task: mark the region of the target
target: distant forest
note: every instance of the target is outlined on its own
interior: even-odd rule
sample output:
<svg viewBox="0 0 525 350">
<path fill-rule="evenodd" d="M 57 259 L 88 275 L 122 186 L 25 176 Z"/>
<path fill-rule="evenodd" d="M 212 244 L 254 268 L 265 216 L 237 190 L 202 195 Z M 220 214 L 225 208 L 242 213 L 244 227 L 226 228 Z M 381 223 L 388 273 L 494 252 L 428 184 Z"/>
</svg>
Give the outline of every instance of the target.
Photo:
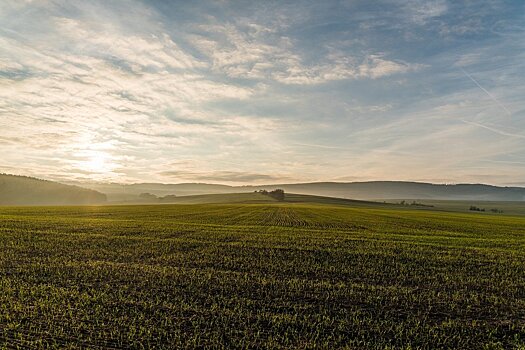
<svg viewBox="0 0 525 350">
<path fill-rule="evenodd" d="M 0 205 L 78 205 L 101 204 L 107 201 L 106 195 L 96 191 L 75 186 L 61 184 L 55 182 L 37 179 L 29 177 L 4 174 L 0 174 Z"/>
</svg>

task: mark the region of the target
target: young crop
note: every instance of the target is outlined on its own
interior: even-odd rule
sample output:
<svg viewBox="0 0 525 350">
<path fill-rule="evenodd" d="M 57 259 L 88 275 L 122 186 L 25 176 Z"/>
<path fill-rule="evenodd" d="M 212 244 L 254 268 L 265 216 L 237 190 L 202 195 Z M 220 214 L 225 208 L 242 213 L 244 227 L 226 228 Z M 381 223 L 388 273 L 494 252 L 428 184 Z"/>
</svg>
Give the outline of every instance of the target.
<svg viewBox="0 0 525 350">
<path fill-rule="evenodd" d="M 525 341 L 525 217 L 519 217 L 371 207 L 356 207 L 275 202 L 254 204 L 181 205 L 27 208 L 0 208 L 0 348 L 91 348 L 96 349 L 161 348 L 240 348 L 459 349 L 523 349 Z"/>
</svg>

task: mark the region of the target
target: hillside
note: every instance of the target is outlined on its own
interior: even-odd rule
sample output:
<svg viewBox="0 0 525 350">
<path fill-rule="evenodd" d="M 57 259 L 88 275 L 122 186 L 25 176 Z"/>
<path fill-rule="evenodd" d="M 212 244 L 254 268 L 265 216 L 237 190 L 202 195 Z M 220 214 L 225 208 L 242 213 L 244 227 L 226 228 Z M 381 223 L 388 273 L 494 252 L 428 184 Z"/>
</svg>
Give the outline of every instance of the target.
<svg viewBox="0 0 525 350">
<path fill-rule="evenodd" d="M 176 197 L 168 203 L 171 204 L 211 204 L 258 203 L 262 204 L 277 203 L 289 204 L 294 203 L 312 204 L 341 205 L 356 207 L 399 207 L 398 205 L 367 201 L 330 197 L 326 197 L 310 195 L 287 193 L 283 201 L 278 201 L 270 196 L 259 193 L 250 192 L 248 193 L 234 193 L 220 194 L 198 195 L 184 196 Z"/>
<path fill-rule="evenodd" d="M 287 193 L 283 201 L 279 201 L 268 195 L 256 192 L 246 192 L 242 193 L 227 193 L 217 194 L 195 195 L 173 197 L 168 200 L 161 198 L 152 198 L 148 200 L 135 200 L 128 202 L 121 202 L 117 204 L 246 204 L 255 203 L 259 204 L 282 203 L 326 204 L 331 205 L 341 205 L 357 207 L 400 207 L 399 205 L 376 202 L 331 197 L 327 197 L 299 194 Z"/>
<path fill-rule="evenodd" d="M 304 183 L 296 184 L 282 184 L 255 186 L 234 186 L 194 183 L 172 184 L 157 184 L 153 183 L 125 185 L 119 184 L 102 184 L 84 183 L 79 185 L 108 194 L 109 201 L 127 201 L 136 200 L 141 193 L 150 193 L 158 196 L 175 195 L 179 196 L 249 192 L 261 189 L 271 190 L 279 187 L 290 193 L 305 194 L 319 196 L 358 199 L 363 200 L 416 199 L 439 200 L 472 200 L 495 201 L 525 201 L 525 188 L 517 187 L 502 187 L 479 184 L 465 184 L 449 185 L 413 182 L 389 181 L 371 181 L 367 182 L 339 183 L 335 182 Z"/>
<path fill-rule="evenodd" d="M 454 185 L 393 181 L 372 181 L 368 182 L 338 183 L 331 182 L 296 184 L 288 184 L 260 187 L 268 189 L 276 186 L 282 188 L 288 192 L 335 197 L 358 199 L 425 199 L 448 200 L 476 200 L 509 201 L 525 201 L 525 188 L 517 187 L 502 187 L 480 184 L 452 184 Z"/>
<path fill-rule="evenodd" d="M 85 205 L 106 203 L 107 200 L 106 195 L 96 191 L 82 188 L 77 186 L 66 185 L 54 182 L 29 177 L 0 174 L 0 205 Z"/>
<path fill-rule="evenodd" d="M 136 197 L 128 201 L 113 202 L 117 204 L 221 204 L 244 203 L 266 203 L 277 202 L 274 198 L 260 193 L 248 192 L 242 193 L 232 193 L 210 194 L 203 194 L 182 196 L 170 197 L 169 198 L 157 197 L 148 198 L 144 199 L 140 198 L 137 201 Z"/>
<path fill-rule="evenodd" d="M 77 185 L 98 191 L 107 195 L 109 201 L 136 201 L 138 196 L 143 193 L 150 193 L 160 197 L 176 194 L 178 196 L 217 194 L 241 192 L 247 192 L 247 190 L 240 190 L 234 187 L 225 185 L 184 183 L 176 184 L 146 183 L 134 184 L 100 183 L 74 183 Z M 249 192 L 254 191 L 251 188 Z"/>
</svg>

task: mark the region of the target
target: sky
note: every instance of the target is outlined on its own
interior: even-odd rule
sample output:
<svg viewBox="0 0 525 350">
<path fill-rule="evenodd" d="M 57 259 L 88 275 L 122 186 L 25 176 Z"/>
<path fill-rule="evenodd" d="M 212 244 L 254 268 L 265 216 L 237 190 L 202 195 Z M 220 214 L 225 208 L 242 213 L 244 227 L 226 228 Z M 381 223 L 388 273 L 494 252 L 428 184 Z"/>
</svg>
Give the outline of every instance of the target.
<svg viewBox="0 0 525 350">
<path fill-rule="evenodd" d="M 199 182 L 233 184 L 253 184 L 325 181 L 405 180 L 444 183 L 485 183 L 499 185 L 525 185 L 525 0 L 493 0 L 263 1 L 67 0 L 1 0 L 0 11 L 0 172 L 32 176 L 66 182 Z"/>
</svg>

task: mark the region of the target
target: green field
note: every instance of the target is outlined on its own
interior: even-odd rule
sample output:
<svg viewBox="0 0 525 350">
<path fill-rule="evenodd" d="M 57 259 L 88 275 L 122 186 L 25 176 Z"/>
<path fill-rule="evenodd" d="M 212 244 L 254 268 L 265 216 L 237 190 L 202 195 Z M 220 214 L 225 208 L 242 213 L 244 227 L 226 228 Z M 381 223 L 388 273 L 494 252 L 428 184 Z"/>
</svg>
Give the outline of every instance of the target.
<svg viewBox="0 0 525 350">
<path fill-rule="evenodd" d="M 239 199 L 239 204 L 190 204 L 135 206 L 0 208 L 0 347 L 11 348 L 197 348 L 450 349 L 525 349 L 525 217 L 416 210 L 348 201 L 328 204 L 329 200 L 312 199 L 309 204 L 297 196 L 288 198 L 295 203 L 278 203 L 249 193 L 253 200 Z"/>
<path fill-rule="evenodd" d="M 473 205 L 479 208 L 485 209 L 484 214 L 492 215 L 491 209 L 496 209 L 502 212 L 495 215 L 525 215 L 525 201 L 520 202 L 504 201 L 483 201 L 475 200 L 467 201 L 463 200 L 459 201 L 449 200 L 417 200 L 418 203 L 432 206 L 432 210 L 439 210 L 463 212 L 470 212 L 469 208 Z M 407 204 L 414 200 L 406 200 Z M 392 202 L 399 202 L 399 200 L 395 201 L 389 200 Z"/>
<path fill-rule="evenodd" d="M 168 204 L 224 204 L 241 203 L 245 204 L 262 203 L 274 203 L 278 201 L 270 196 L 254 192 L 246 193 L 209 194 L 201 195 L 193 195 L 176 197 L 170 200 Z M 295 194 L 286 194 L 286 198 L 285 202 L 290 203 L 310 203 L 321 204 L 344 205 L 355 207 L 393 207 L 400 208 L 404 207 L 394 203 L 387 204 L 385 203 L 329 197 Z M 115 204 L 123 205 L 140 204 L 137 200 L 128 202 L 115 202 Z M 147 201 L 146 204 L 156 204 Z"/>
</svg>

